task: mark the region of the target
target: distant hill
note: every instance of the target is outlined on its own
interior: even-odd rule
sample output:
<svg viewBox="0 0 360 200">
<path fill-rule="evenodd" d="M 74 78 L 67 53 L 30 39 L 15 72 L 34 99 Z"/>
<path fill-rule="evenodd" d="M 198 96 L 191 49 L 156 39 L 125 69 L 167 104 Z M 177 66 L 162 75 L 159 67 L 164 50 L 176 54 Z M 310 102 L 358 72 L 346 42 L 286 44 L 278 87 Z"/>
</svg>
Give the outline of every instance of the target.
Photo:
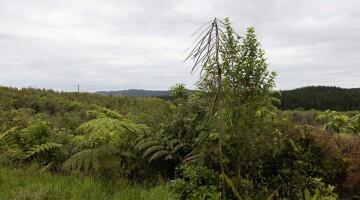
<svg viewBox="0 0 360 200">
<path fill-rule="evenodd" d="M 169 96 L 171 93 L 171 91 L 152 90 L 133 89 L 129 89 L 131 90 L 127 90 L 109 91 L 99 91 L 95 93 L 97 94 L 101 94 L 117 96 L 119 95 L 126 96 L 141 96 L 146 97 L 153 96 L 160 97 Z"/>
<path fill-rule="evenodd" d="M 310 86 L 291 90 L 287 90 L 281 91 L 281 96 L 277 98 L 281 99 L 282 104 L 278 106 L 281 110 L 290 109 L 301 109 L 310 110 L 308 109 L 325 110 L 329 109 L 332 110 L 341 111 L 360 110 L 360 88 L 354 88 L 348 89 L 336 87 L 322 86 Z"/>
</svg>

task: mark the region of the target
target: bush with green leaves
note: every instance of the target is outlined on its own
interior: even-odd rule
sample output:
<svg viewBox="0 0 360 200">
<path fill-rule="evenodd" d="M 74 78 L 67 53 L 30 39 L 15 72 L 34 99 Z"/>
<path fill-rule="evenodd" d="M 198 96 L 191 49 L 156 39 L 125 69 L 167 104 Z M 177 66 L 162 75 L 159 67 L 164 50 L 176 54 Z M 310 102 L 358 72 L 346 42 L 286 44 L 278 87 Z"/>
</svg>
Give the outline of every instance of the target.
<svg viewBox="0 0 360 200">
<path fill-rule="evenodd" d="M 359 135 L 360 133 L 360 114 L 356 114 L 355 116 L 351 116 L 351 117 L 335 111 L 326 110 L 323 114 L 319 115 L 316 119 L 319 121 L 323 121 L 325 124 L 323 125 L 323 129 L 331 131 L 331 132 L 349 134 L 355 134 Z"/>
<path fill-rule="evenodd" d="M 49 139 L 51 132 L 50 128 L 45 121 L 41 120 L 37 120 L 36 122 L 21 130 L 20 131 L 17 137 L 18 141 L 18 143 L 22 149 L 27 150 L 28 150 L 35 145 L 38 145 L 46 143 Z"/>
<path fill-rule="evenodd" d="M 0 151 L 2 154 L 2 158 L 7 160 L 7 163 L 22 163 L 37 162 L 43 165 L 47 165 L 51 163 L 61 162 L 63 159 L 59 158 L 63 156 L 61 149 L 63 145 L 54 140 L 51 140 L 52 131 L 49 123 L 43 120 L 48 116 L 45 114 L 38 114 L 27 120 L 28 126 L 24 128 L 18 127 L 14 127 L 1 135 L 0 140 Z"/>
<path fill-rule="evenodd" d="M 335 187 L 330 185 L 327 185 L 327 186 L 322 182 L 322 178 L 309 178 L 308 183 L 313 188 L 313 193 L 309 192 L 311 191 L 307 189 L 304 190 L 303 195 L 303 199 L 308 200 L 335 200 L 339 199 L 339 196 L 335 193 L 334 192 Z"/>
<path fill-rule="evenodd" d="M 299 128 L 288 135 L 286 148 L 275 157 L 266 161 L 262 167 L 263 177 L 270 188 L 277 189 L 280 197 L 294 198 L 298 198 L 303 195 L 305 190 L 315 193 L 318 188 L 319 184 L 312 184 L 311 181 L 314 178 L 321 178 L 321 182 L 327 185 L 334 185 L 339 192 L 343 186 L 346 176 L 348 164 L 345 158 L 335 150 L 328 149 L 331 147 L 320 142 L 322 138 L 325 139 L 329 139 L 324 135 L 329 133 L 318 132 L 315 128 Z"/>
<path fill-rule="evenodd" d="M 211 170 L 205 167 L 191 166 L 182 165 L 178 167 L 179 177 L 171 181 L 171 185 L 173 189 L 178 195 L 179 199 L 186 200 L 184 199 L 195 200 L 216 200 L 220 199 L 221 195 L 220 190 L 219 192 L 221 182 L 218 174 Z"/>
<path fill-rule="evenodd" d="M 5 131 L 10 129 L 14 127 L 25 128 L 31 123 L 33 118 L 34 112 L 34 110 L 26 108 L 23 108 L 19 109 L 13 109 L 6 111 L 0 112 L 0 131 Z"/>
</svg>

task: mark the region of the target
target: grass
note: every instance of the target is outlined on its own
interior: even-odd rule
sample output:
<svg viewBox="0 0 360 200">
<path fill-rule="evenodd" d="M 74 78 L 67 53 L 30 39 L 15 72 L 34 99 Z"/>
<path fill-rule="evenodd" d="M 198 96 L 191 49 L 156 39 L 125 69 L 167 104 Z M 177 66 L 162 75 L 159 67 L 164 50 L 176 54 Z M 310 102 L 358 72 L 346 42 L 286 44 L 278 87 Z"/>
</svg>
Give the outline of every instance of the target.
<svg viewBox="0 0 360 200">
<path fill-rule="evenodd" d="M 0 199 L 9 200 L 13 199 L 20 200 L 47 200 L 45 199 L 54 200 L 58 199 L 89 200 L 100 200 L 104 199 L 109 200 L 113 199 L 122 200 L 168 200 L 175 199 L 166 184 L 148 189 L 139 185 L 131 183 L 128 181 L 120 180 L 115 183 L 111 183 L 92 177 L 82 177 L 78 175 L 69 175 L 67 176 L 55 175 L 45 172 L 40 172 L 34 169 L 18 169 L 0 168 Z"/>
</svg>

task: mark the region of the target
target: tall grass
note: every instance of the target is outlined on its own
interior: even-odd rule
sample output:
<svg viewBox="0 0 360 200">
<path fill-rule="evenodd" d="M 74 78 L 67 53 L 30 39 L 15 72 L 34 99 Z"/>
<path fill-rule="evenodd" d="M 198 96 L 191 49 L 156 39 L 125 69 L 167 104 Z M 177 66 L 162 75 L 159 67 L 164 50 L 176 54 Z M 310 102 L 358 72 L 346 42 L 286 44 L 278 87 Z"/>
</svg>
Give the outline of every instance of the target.
<svg viewBox="0 0 360 200">
<path fill-rule="evenodd" d="M 125 180 L 120 180 L 116 182 L 108 182 L 92 177 L 83 177 L 79 175 L 70 175 L 66 176 L 54 175 L 44 172 L 40 172 L 34 169 L 18 169 L 0 168 L 0 200 L 10 199 L 23 200 L 27 199 L 42 200 L 49 199 L 54 200 L 59 199 L 93 200 L 109 200 L 113 199 L 126 200 L 163 200 L 161 199 L 168 200 L 175 199 L 173 195 L 171 194 L 167 185 L 166 184 L 148 189 L 144 187 Z"/>
</svg>

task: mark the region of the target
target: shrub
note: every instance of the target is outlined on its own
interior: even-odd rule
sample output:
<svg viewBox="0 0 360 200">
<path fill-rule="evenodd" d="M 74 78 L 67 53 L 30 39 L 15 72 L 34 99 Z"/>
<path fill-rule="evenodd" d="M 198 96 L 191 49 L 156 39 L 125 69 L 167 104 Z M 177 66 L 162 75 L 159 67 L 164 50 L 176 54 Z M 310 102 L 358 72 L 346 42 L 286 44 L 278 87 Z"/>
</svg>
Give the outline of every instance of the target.
<svg viewBox="0 0 360 200">
<path fill-rule="evenodd" d="M 199 200 L 206 199 L 213 200 L 219 200 L 221 195 L 220 190 L 220 184 L 221 182 L 219 176 L 213 171 L 205 167 L 185 166 L 178 166 L 178 170 L 180 173 L 179 178 L 171 181 L 172 189 L 178 194 L 180 199 Z"/>
</svg>

